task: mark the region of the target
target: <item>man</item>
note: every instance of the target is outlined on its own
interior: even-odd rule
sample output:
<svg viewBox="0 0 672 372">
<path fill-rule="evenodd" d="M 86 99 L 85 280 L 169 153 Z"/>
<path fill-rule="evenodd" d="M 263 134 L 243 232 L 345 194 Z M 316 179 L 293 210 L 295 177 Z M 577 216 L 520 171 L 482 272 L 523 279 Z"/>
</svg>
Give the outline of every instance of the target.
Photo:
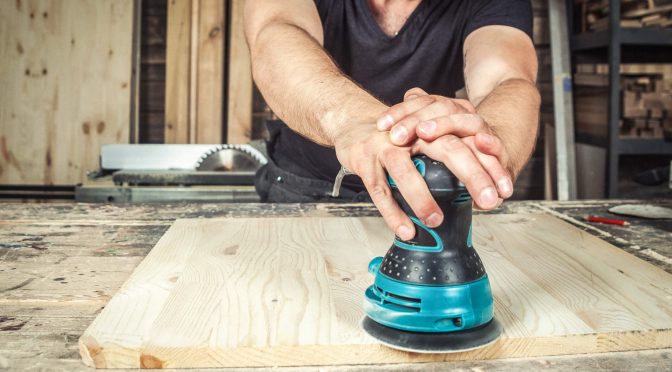
<svg viewBox="0 0 672 372">
<path fill-rule="evenodd" d="M 258 173 L 257 189 L 264 200 L 295 202 L 318 201 L 326 198 L 341 167 L 360 177 L 344 182 L 343 195 L 356 201 L 365 189 L 391 229 L 404 241 L 415 235 L 414 225 L 394 202 L 386 177 L 388 173 L 418 218 L 429 227 L 437 227 L 444 217 L 409 157 L 420 152 L 445 164 L 464 184 L 479 209 L 494 209 L 513 192 L 513 181 L 529 158 L 536 138 L 540 97 L 535 86 L 537 62 L 531 37 L 532 18 L 530 2 L 521 0 L 303 0 L 248 0 L 245 7 L 245 30 L 251 53 L 254 78 L 268 104 L 284 123 L 269 123 L 271 138 L 268 149 L 272 162 Z M 467 100 L 451 98 L 461 87 L 466 87 Z"/>
</svg>

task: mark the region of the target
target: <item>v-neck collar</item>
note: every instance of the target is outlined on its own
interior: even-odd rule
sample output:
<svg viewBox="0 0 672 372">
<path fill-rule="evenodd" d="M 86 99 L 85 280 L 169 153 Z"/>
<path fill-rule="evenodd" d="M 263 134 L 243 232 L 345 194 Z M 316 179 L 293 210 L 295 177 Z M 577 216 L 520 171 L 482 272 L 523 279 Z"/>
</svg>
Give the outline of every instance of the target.
<svg viewBox="0 0 672 372">
<path fill-rule="evenodd" d="M 416 7 L 406 20 L 403 25 L 395 35 L 391 36 L 387 35 L 382 29 L 375 18 L 372 10 L 368 4 L 368 0 L 359 0 L 362 10 L 365 14 L 365 16 L 371 27 L 378 36 L 386 41 L 390 42 L 394 41 L 405 32 L 408 27 L 414 22 L 414 19 L 423 7 L 424 7 L 427 0 L 422 0 Z"/>
</svg>

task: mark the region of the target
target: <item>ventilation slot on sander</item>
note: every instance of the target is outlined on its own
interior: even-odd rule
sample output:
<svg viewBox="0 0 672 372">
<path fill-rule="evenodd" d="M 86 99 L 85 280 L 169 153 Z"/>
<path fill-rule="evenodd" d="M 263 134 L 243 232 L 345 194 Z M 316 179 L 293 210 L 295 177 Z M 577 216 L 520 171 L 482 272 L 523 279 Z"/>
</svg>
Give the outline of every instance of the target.
<svg viewBox="0 0 672 372">
<path fill-rule="evenodd" d="M 375 290 L 375 294 L 379 297 L 380 302 L 384 305 L 392 307 L 399 311 L 412 312 L 420 312 L 421 308 L 421 300 L 417 298 L 413 298 L 392 293 L 386 292 L 379 287 L 374 286 Z"/>
</svg>

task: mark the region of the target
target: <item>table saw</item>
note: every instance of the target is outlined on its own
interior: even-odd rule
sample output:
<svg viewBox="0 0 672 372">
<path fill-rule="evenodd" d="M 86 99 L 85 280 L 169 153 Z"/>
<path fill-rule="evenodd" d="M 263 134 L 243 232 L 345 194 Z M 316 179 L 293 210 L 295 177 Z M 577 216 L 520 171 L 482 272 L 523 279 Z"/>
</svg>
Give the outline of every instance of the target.
<svg viewBox="0 0 672 372">
<path fill-rule="evenodd" d="M 101 146 L 99 168 L 88 172 L 88 180 L 83 184 L 75 186 L 74 199 L 79 202 L 95 202 L 136 203 L 181 201 L 190 202 L 256 202 L 260 200 L 254 189 L 254 177 L 256 170 L 267 162 L 265 146 L 263 141 L 253 141 L 248 144 L 110 144 Z"/>
</svg>

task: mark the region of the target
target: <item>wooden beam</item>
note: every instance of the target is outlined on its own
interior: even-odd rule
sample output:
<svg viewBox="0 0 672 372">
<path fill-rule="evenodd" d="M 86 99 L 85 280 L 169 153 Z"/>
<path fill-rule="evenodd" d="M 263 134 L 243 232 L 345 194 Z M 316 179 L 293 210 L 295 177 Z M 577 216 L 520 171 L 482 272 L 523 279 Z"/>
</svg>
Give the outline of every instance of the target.
<svg viewBox="0 0 672 372">
<path fill-rule="evenodd" d="M 167 46 L 166 61 L 166 112 L 165 143 L 221 143 L 223 139 L 224 48 L 226 3 L 219 0 L 171 0 L 168 4 Z"/>
<path fill-rule="evenodd" d="M 224 86 L 225 79 L 224 72 L 224 53 L 226 28 L 225 23 L 225 1 L 219 0 L 200 0 L 199 8 L 198 37 L 198 54 L 196 100 L 196 125 L 195 142 L 204 144 L 219 143 L 223 142 Z"/>
<path fill-rule="evenodd" d="M 164 139 L 166 143 L 189 143 L 190 99 L 190 70 L 191 48 L 191 0 L 170 0 L 168 4 L 167 29 L 166 64 L 165 125 Z"/>
<path fill-rule="evenodd" d="M 252 105 L 253 85 L 249 50 L 245 39 L 243 17 L 244 0 L 230 0 L 230 9 L 231 13 L 229 47 L 228 91 L 227 98 L 228 102 L 227 123 L 227 143 L 246 143 L 250 141 L 252 129 Z"/>
</svg>

